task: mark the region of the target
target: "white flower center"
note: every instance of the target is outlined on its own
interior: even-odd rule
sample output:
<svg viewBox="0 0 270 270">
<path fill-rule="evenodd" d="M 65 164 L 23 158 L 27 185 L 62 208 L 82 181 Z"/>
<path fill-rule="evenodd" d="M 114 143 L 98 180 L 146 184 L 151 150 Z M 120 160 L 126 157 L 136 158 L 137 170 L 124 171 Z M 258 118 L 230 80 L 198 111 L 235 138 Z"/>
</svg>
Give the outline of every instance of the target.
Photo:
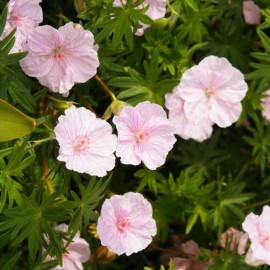
<svg viewBox="0 0 270 270">
<path fill-rule="evenodd" d="M 123 218 L 117 221 L 117 227 L 120 232 L 124 232 L 130 228 L 131 226 L 130 222 L 127 218 Z"/>
<path fill-rule="evenodd" d="M 260 239 L 261 244 L 268 250 L 270 249 L 270 235 L 268 234 L 264 234 L 266 235 L 263 235 Z"/>
<path fill-rule="evenodd" d="M 88 148 L 90 145 L 90 140 L 85 134 L 83 137 L 79 136 L 75 139 L 73 146 L 74 152 L 79 153 L 77 152 L 81 152 Z"/>
<path fill-rule="evenodd" d="M 22 17 L 19 15 L 14 15 L 11 13 L 9 20 L 10 24 L 14 27 L 18 27 L 16 26 L 20 25 Z"/>
<path fill-rule="evenodd" d="M 64 54 L 64 49 L 59 46 L 58 45 L 55 49 L 54 47 L 53 53 L 53 57 L 56 59 L 62 59 Z"/>
<path fill-rule="evenodd" d="M 150 136 L 150 134 L 146 131 L 139 131 L 135 133 L 134 136 L 136 143 L 141 143 L 142 141 L 146 141 Z"/>
<path fill-rule="evenodd" d="M 205 94 L 208 98 L 214 95 L 215 93 L 215 89 L 212 87 L 207 87 L 205 90 Z"/>
</svg>

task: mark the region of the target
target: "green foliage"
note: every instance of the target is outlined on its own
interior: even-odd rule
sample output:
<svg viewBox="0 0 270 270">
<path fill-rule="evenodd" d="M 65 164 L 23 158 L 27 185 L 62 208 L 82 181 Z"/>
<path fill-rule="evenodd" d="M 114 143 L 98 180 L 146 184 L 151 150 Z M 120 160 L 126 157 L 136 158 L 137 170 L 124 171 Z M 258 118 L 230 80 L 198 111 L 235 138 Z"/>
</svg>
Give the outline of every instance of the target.
<svg viewBox="0 0 270 270">
<path fill-rule="evenodd" d="M 37 201 L 34 193 L 28 198 L 22 195 L 22 205 L 8 210 L 4 211 L 5 219 L 0 224 L 0 232 L 8 232 L 12 241 L 12 246 L 19 246 L 26 238 L 28 241 L 29 254 L 33 260 L 36 256 L 41 246 L 41 245 L 46 246 L 46 242 L 43 234 L 46 234 L 51 243 L 54 247 L 59 262 L 61 263 L 63 248 L 56 239 L 56 237 L 49 223 L 50 222 L 58 222 L 67 220 L 69 217 L 69 213 L 67 209 L 54 205 L 53 201 L 57 198 L 58 194 L 50 196 L 44 193 L 40 202 Z"/>
<path fill-rule="evenodd" d="M 159 64 L 159 53 L 157 49 L 155 49 L 151 58 L 150 62 L 144 61 L 143 63 L 145 74 L 144 76 L 135 70 L 129 67 L 128 66 L 127 71 L 130 76 L 118 77 L 112 79 L 107 83 L 111 86 L 126 89 L 121 91 L 117 97 L 119 99 L 124 100 L 130 104 L 134 105 L 145 100 L 148 100 L 155 103 L 163 104 L 164 100 L 164 94 L 166 93 L 179 82 L 175 79 L 168 79 L 161 76 L 162 68 Z"/>
<path fill-rule="evenodd" d="M 260 168 L 261 174 L 264 175 L 266 166 L 269 164 L 270 158 L 270 140 L 269 142 L 270 134 L 270 128 L 269 126 L 265 126 L 263 122 L 259 121 L 258 117 L 254 117 L 255 127 L 248 127 L 249 132 L 250 131 L 252 136 L 244 136 L 243 138 L 248 144 L 252 146 L 252 155 L 255 159 L 256 165 L 257 163 Z"/>
<path fill-rule="evenodd" d="M 156 171 L 154 171 L 147 169 L 141 169 L 134 174 L 134 176 L 140 178 L 140 183 L 137 188 L 136 191 L 139 192 L 148 187 L 151 192 L 156 195 L 157 195 L 158 191 L 158 181 L 162 181 L 164 178 L 163 174 L 160 173 Z"/>
<path fill-rule="evenodd" d="M 6 207 L 11 208 L 15 201 L 17 205 L 21 206 L 22 204 L 21 192 L 23 188 L 22 184 L 16 180 L 19 178 L 23 177 L 23 170 L 32 164 L 32 163 L 36 157 L 34 152 L 33 152 L 28 149 L 29 145 L 28 143 L 28 139 L 21 140 L 23 141 L 18 141 L 14 147 L 11 153 L 8 150 L 7 154 L 11 154 L 11 155 L 7 162 L 0 156 L 0 188 L 1 192 L 0 199 L 0 212 L 2 212 Z"/>
<path fill-rule="evenodd" d="M 67 21 L 77 22 L 93 33 L 98 50 L 100 65 L 96 76 L 82 84 L 75 84 L 68 97 L 63 98 L 57 93 L 51 93 L 34 78 L 27 77 L 20 68 L 19 62 L 28 52 L 11 53 L 15 42 L 16 28 L 5 37 L 2 36 L 8 16 L 7 1 L 0 1 L 0 136 L 0 268 L 13 270 L 50 269 L 62 263 L 62 254 L 68 250 L 68 245 L 79 230 L 91 248 L 92 258 L 83 265 L 85 270 L 122 269 L 174 269 L 172 257 L 186 257 L 215 263 L 208 270 L 250 270 L 255 268 L 246 264 L 243 257 L 227 249 L 223 250 L 219 244 L 220 234 L 231 226 L 242 230 L 241 224 L 248 213 L 261 211 L 261 207 L 269 202 L 270 136 L 269 123 L 261 118 L 263 92 L 270 88 L 269 66 L 270 60 L 270 13 L 268 0 L 257 0 L 264 22 L 258 26 L 245 24 L 243 16 L 242 0 L 168 0 L 165 17 L 153 21 L 145 14 L 150 5 L 138 8 L 144 1 L 124 0 L 120 7 L 113 6 L 113 0 L 69 0 L 65 1 L 42 1 L 44 25 L 62 26 Z M 157 103 L 164 107 L 164 95 L 178 85 L 185 70 L 197 64 L 207 55 L 215 55 L 226 58 L 245 75 L 249 89 L 242 103 L 243 111 L 236 125 L 223 129 L 215 125 L 212 137 L 201 143 L 190 140 L 178 139 L 164 165 L 157 170 L 150 170 L 142 165 L 137 167 L 123 165 L 117 158 L 115 169 L 110 177 L 102 179 L 71 171 L 58 161 L 59 145 L 55 140 L 54 129 L 60 115 L 71 105 L 91 109 L 99 119 L 108 108 L 106 118 L 111 123 L 110 117 L 119 113 L 123 105 L 135 105 L 144 101 Z M 96 238 L 95 227 L 103 200 L 113 194 L 121 194 L 131 191 L 141 192 L 153 206 L 153 216 L 157 224 L 157 234 L 148 249 L 128 257 L 122 256 L 115 258 L 104 248 L 100 249 L 100 240 Z M 200 247 L 201 255 L 195 257 L 184 253 L 182 244 L 190 240 L 196 241 Z M 56 231 L 55 226 L 61 222 L 70 225 L 67 233 Z M 136 35 L 142 23 L 149 26 L 141 37 Z M 55 256 L 55 261 L 45 262 L 46 255 Z M 269 266 L 262 266 L 255 269 L 267 270 Z M 91 231 L 87 229 L 91 221 Z"/>
<path fill-rule="evenodd" d="M 111 178 L 108 178 L 105 182 L 101 179 L 97 179 L 94 177 L 92 177 L 87 186 L 79 185 L 79 187 L 81 198 L 73 191 L 71 191 L 72 201 L 65 201 L 60 204 L 62 208 L 69 209 L 75 209 L 75 211 L 70 222 L 69 230 L 75 233 L 83 226 L 85 227 L 89 225 L 90 220 L 95 222 L 98 216 L 93 210 L 98 206 L 99 202 L 104 196 L 104 192 Z"/>
</svg>

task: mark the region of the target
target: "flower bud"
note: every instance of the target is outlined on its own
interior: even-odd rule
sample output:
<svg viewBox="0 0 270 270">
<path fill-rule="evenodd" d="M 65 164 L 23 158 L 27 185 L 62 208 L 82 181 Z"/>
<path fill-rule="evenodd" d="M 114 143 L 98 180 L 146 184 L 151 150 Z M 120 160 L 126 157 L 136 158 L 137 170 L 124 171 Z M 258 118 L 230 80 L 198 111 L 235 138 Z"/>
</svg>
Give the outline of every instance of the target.
<svg viewBox="0 0 270 270">
<path fill-rule="evenodd" d="M 108 120 L 112 115 L 112 114 L 117 116 L 119 115 L 121 111 L 124 106 L 128 105 L 127 103 L 119 100 L 114 100 L 109 106 L 106 110 L 102 117 L 103 119 Z"/>
<path fill-rule="evenodd" d="M 74 6 L 78 14 L 79 14 L 83 12 L 86 10 L 86 5 L 84 1 L 85 0 L 74 0 Z"/>
<path fill-rule="evenodd" d="M 52 102 L 52 106 L 56 109 L 62 112 L 62 111 L 66 111 L 65 110 L 70 108 L 73 105 L 77 103 L 69 101 L 61 100 L 57 99 L 51 96 L 48 96 L 49 98 Z"/>
<path fill-rule="evenodd" d="M 169 19 L 165 18 L 160 18 L 156 20 L 155 20 L 153 24 L 152 25 L 153 28 L 162 28 L 167 26 L 169 22 Z"/>
</svg>

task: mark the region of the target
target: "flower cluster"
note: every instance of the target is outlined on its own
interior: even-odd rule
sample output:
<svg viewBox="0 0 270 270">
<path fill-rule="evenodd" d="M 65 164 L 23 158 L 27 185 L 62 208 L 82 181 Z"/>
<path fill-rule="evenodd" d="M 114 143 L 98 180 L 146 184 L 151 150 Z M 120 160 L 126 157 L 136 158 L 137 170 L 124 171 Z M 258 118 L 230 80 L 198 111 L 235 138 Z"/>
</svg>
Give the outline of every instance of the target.
<svg viewBox="0 0 270 270">
<path fill-rule="evenodd" d="M 65 116 L 60 116 L 54 131 L 60 146 L 60 153 L 57 160 L 66 162 L 66 168 L 82 173 L 86 173 L 102 177 L 115 166 L 115 158 L 113 154 L 116 149 L 116 156 L 121 158 L 121 163 L 126 164 L 139 165 L 142 160 L 148 168 L 153 170 L 164 164 L 169 151 L 171 150 L 176 140 L 173 134 L 173 127 L 167 118 L 165 112 L 160 105 L 144 102 L 139 104 L 134 108 L 128 106 L 124 107 L 119 116 L 115 116 L 113 120 L 118 131 L 118 139 L 116 143 L 116 136 L 112 134 L 112 129 L 108 122 L 97 118 L 92 112 L 84 108 L 76 108 L 73 106 L 65 111 Z"/>
<path fill-rule="evenodd" d="M 221 58 L 214 56 L 208 56 L 201 61 L 198 65 L 192 67 L 183 73 L 180 83 L 174 90 L 172 94 L 166 95 L 166 105 L 169 111 L 170 118 L 176 127 L 175 133 L 185 139 L 190 138 L 200 141 L 204 140 L 211 136 L 212 130 L 212 126 L 214 123 L 223 128 L 228 127 L 238 119 L 242 110 L 241 100 L 245 97 L 248 87 L 241 72 L 232 66 L 226 58 Z"/>
</svg>

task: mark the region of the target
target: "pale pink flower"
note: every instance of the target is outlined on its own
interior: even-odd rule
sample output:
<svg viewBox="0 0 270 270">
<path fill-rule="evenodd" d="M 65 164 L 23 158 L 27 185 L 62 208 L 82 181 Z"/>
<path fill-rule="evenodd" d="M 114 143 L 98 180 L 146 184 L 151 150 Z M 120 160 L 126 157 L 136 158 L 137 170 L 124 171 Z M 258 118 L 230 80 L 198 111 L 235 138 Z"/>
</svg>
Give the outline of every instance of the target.
<svg viewBox="0 0 270 270">
<path fill-rule="evenodd" d="M 263 108 L 262 112 L 262 116 L 269 122 L 270 122 L 270 89 L 266 91 L 262 94 L 266 95 L 266 97 L 262 98 L 262 108 Z"/>
<path fill-rule="evenodd" d="M 245 257 L 245 262 L 249 265 L 255 266 L 259 266 L 265 264 L 265 261 L 264 260 L 260 260 L 254 257 L 253 253 L 251 249 L 249 249 Z"/>
<path fill-rule="evenodd" d="M 16 37 L 15 43 L 11 51 L 12 53 L 17 52 L 24 51 L 23 46 L 25 45 L 27 37 L 32 30 L 41 23 L 43 19 L 43 15 L 42 10 L 39 4 L 42 0 L 10 0 L 7 5 L 8 9 L 8 14 L 6 23 L 3 34 L 2 33 L 1 39 L 8 35 L 16 27 L 15 39 Z"/>
<path fill-rule="evenodd" d="M 243 13 L 244 19 L 247 24 L 260 24 L 260 18 L 261 18 L 260 14 L 260 10 L 259 6 L 258 6 L 251 0 L 247 0 L 249 1 L 244 1 L 242 5 L 243 9 Z"/>
<path fill-rule="evenodd" d="M 62 256 L 63 264 L 62 266 L 58 265 L 57 266 L 52 268 L 52 270 L 83 270 L 83 266 L 82 264 L 90 259 L 91 251 L 90 253 L 90 248 L 88 242 L 82 238 L 80 236 L 80 232 L 78 231 L 70 243 L 66 248 L 67 249 L 67 253 L 63 253 Z M 63 232 L 67 232 L 69 227 L 65 224 L 61 224 L 57 226 L 56 225 L 56 230 Z M 47 256 L 45 260 L 45 261 L 49 261 L 57 259 L 55 257 Z M 63 240 L 64 245 L 66 245 L 67 241 Z"/>
<path fill-rule="evenodd" d="M 220 244 L 224 249 L 226 246 L 227 241 L 229 243 L 230 251 L 235 251 L 236 248 L 238 254 L 241 255 L 243 255 L 245 251 L 245 249 L 248 239 L 248 234 L 246 233 L 244 233 L 232 227 L 229 227 L 226 232 L 222 233 L 220 240 Z"/>
<path fill-rule="evenodd" d="M 106 175 L 108 171 L 112 170 L 115 165 L 115 157 L 113 154 L 116 148 L 117 141 L 116 136 L 112 134 L 112 126 L 104 120 L 96 118 L 95 114 L 84 108 L 77 108 L 73 106 L 66 110 L 65 111 L 65 115 L 60 116 L 57 124 L 54 130 L 56 138 L 60 146 L 58 160 L 66 162 L 66 167 L 71 170 L 101 177 Z"/>
<path fill-rule="evenodd" d="M 174 133 L 178 135 L 184 139 L 192 139 L 201 142 L 211 137 L 213 129 L 213 122 L 206 118 L 198 122 L 189 120 L 186 116 L 184 110 L 184 101 L 181 97 L 179 91 L 177 87 L 173 88 L 173 93 L 165 95 L 165 105 L 169 112 L 169 119 L 172 123 L 174 125 L 175 129 Z"/>
<path fill-rule="evenodd" d="M 144 8 L 149 5 L 149 6 L 145 14 L 153 20 L 159 19 L 164 17 L 166 13 L 166 0 L 145 0 L 142 4 L 137 7 L 136 8 L 136 9 L 140 9 Z M 136 35 L 140 36 L 143 35 L 145 28 L 146 30 L 149 26 L 143 23 L 141 23 L 139 24 L 143 27 L 139 29 L 138 29 L 136 33 Z M 115 0 L 113 4 L 114 6 L 121 7 L 122 5 L 121 1 L 119 0 Z M 123 3 L 126 4 L 126 0 L 123 0 Z M 133 2 L 136 2 L 136 0 L 133 0 Z"/>
<path fill-rule="evenodd" d="M 118 132 L 118 143 L 116 152 L 116 156 L 121 158 L 121 162 L 124 164 L 139 165 L 142 161 L 149 169 L 154 170 L 158 167 L 164 164 L 169 151 L 171 150 L 176 140 L 173 134 L 174 130 L 173 126 L 167 118 L 166 113 L 160 105 L 150 103 L 147 101 L 138 104 L 135 108 L 133 107 L 125 106 L 122 110 L 119 116 L 115 116 L 113 120 Z"/>
<path fill-rule="evenodd" d="M 98 218 L 97 225 L 97 232 L 100 238 L 102 245 L 108 247 L 113 252 L 119 255 L 125 254 L 128 256 L 134 253 L 136 253 L 146 248 L 152 241 L 152 237 L 156 234 L 157 230 L 155 221 L 152 217 L 152 209 L 151 204 L 139 193 L 129 192 L 123 195 L 113 195 L 110 199 L 106 199 L 102 206 L 100 217 Z"/>
<path fill-rule="evenodd" d="M 26 49 L 28 51 L 28 55 L 19 62 L 24 72 L 31 77 L 36 77 L 42 85 L 47 86 L 51 91 L 61 93 L 64 97 L 68 96 L 69 92 L 75 83 L 83 83 L 87 81 L 95 75 L 99 64 L 96 48 L 94 45 L 94 38 L 91 32 L 83 29 L 82 25 L 71 23 L 69 23 L 57 29 L 47 25 L 37 27 L 29 34 Z"/>
<path fill-rule="evenodd" d="M 238 120 L 242 110 L 241 100 L 245 97 L 248 88 L 243 75 L 238 69 L 234 68 L 226 58 L 221 58 L 214 56 L 208 56 L 201 61 L 198 65 L 191 68 L 184 72 L 180 83 L 178 87 L 181 97 L 185 100 L 184 109 L 186 115 L 189 120 L 197 122 L 202 121 L 203 118 L 207 118 L 221 127 L 227 127 Z"/>
<path fill-rule="evenodd" d="M 245 219 L 242 225 L 244 231 L 248 233 L 249 239 L 251 241 L 249 255 L 247 259 L 255 263 L 260 263 L 264 262 L 266 264 L 270 265 L 270 206 L 264 206 L 263 209 L 262 214 L 258 216 L 251 212 Z"/>
</svg>

